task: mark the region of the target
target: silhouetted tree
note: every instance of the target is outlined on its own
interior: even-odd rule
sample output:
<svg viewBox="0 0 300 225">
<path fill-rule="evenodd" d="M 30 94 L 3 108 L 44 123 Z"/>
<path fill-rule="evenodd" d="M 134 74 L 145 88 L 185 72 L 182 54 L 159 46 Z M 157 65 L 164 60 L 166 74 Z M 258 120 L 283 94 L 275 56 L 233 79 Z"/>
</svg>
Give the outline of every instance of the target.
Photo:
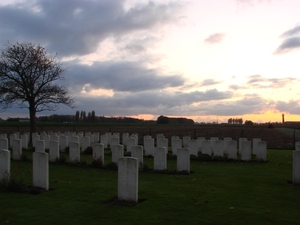
<svg viewBox="0 0 300 225">
<path fill-rule="evenodd" d="M 73 108 L 74 100 L 70 97 L 66 88 L 57 84 L 57 81 L 63 78 L 65 70 L 62 65 L 58 60 L 56 56 L 50 56 L 42 46 L 29 43 L 17 43 L 15 44 L 7 44 L 6 48 L 1 52 L 0 59 L 0 106 L 4 109 L 11 107 L 15 104 L 22 108 L 28 108 L 30 117 L 30 142 L 32 139 L 32 133 L 36 131 L 36 113 L 42 111 L 48 110 L 52 111 L 58 109 L 58 105 L 63 104 Z"/>
</svg>

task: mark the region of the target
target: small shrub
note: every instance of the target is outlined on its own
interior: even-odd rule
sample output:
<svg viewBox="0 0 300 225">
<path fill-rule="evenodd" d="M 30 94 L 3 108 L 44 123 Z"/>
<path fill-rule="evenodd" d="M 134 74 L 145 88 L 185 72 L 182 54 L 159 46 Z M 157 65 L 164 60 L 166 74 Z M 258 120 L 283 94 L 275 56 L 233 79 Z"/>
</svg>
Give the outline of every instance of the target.
<svg viewBox="0 0 300 225">
<path fill-rule="evenodd" d="M 22 192 L 26 192 L 26 186 L 22 180 L 11 179 L 7 177 L 8 178 L 3 178 L 0 182 L 0 191 L 5 192 L 18 192 L 18 193 Z"/>
<path fill-rule="evenodd" d="M 30 161 L 27 156 L 26 154 L 22 154 L 21 157 L 21 161 L 28 162 L 26 161 Z"/>
<path fill-rule="evenodd" d="M 96 168 L 103 168 L 103 164 L 102 159 L 100 156 L 97 160 L 93 160 L 91 164 L 91 167 Z"/>
<path fill-rule="evenodd" d="M 105 169 L 116 170 L 118 169 L 118 166 L 115 162 L 111 162 L 104 166 Z"/>
<path fill-rule="evenodd" d="M 64 155 L 60 155 L 60 158 L 56 158 L 55 163 L 56 164 L 65 164 L 66 162 L 66 156 Z"/>
<path fill-rule="evenodd" d="M 89 147 L 86 148 L 83 152 L 83 154 L 92 154 L 93 152 L 93 148 L 89 146 Z"/>
</svg>

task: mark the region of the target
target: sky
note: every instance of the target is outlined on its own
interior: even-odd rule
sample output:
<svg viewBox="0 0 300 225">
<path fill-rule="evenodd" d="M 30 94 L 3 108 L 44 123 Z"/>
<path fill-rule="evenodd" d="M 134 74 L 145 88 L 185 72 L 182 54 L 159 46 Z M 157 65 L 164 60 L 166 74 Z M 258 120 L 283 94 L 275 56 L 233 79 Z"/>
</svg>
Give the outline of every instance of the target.
<svg viewBox="0 0 300 225">
<path fill-rule="evenodd" d="M 240 118 L 258 123 L 271 122 L 281 122 L 283 113 L 286 121 L 300 121 L 300 4 L 299 0 L 154 0 L 27 0 L 23 1 L 13 0 L 0 0 L 0 51 L 7 43 L 28 42 L 43 45 L 49 53 L 57 55 L 67 70 L 60 84 L 66 86 L 75 100 L 75 108 L 71 109 L 63 105 L 56 111 L 43 111 L 36 116 L 56 114 L 73 114 L 77 111 L 95 112 L 97 116 L 125 116 L 156 120 L 159 115 L 190 118 L 197 122 L 227 122 L 229 118 Z M 28 117 L 28 109 L 13 108 L 0 113 L 2 120 L 11 117 Z"/>
</svg>

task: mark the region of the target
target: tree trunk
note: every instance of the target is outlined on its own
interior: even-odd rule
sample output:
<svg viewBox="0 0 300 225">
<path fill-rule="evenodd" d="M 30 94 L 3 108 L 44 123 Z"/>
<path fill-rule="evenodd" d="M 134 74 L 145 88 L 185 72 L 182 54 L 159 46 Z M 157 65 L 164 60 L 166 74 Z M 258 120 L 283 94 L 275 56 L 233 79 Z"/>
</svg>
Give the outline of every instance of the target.
<svg viewBox="0 0 300 225">
<path fill-rule="evenodd" d="M 33 146 L 31 145 L 33 145 L 32 138 L 33 135 L 32 135 L 35 131 L 36 133 L 36 110 L 34 106 L 30 105 L 29 109 L 30 119 L 30 130 L 29 145 Z"/>
</svg>

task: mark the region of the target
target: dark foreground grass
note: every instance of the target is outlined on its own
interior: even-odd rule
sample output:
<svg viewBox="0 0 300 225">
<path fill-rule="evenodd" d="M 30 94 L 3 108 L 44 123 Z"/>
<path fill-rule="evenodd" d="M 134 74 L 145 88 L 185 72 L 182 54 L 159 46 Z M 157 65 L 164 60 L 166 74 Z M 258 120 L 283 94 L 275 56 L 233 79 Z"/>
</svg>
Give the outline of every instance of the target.
<svg viewBox="0 0 300 225">
<path fill-rule="evenodd" d="M 117 197 L 117 171 L 94 168 L 82 166 L 56 165 L 51 164 L 49 168 L 50 184 L 50 191 L 35 195 L 20 193 L 12 193 L 4 192 L 0 193 L 0 224 L 121 224 L 256 224 L 300 224 L 300 188 L 290 184 L 292 173 L 292 151 L 286 150 L 268 150 L 268 163 L 218 162 L 209 162 L 191 161 L 192 175 L 160 174 L 149 172 L 140 172 L 139 177 L 139 196 L 140 202 L 134 206 L 115 205 L 110 202 Z M 18 179 L 23 179 L 27 185 L 31 185 L 32 179 L 32 165 L 30 161 L 24 162 L 11 161 L 11 177 Z M 176 159 L 168 159 L 168 170 L 176 170 Z M 153 169 L 153 159 L 145 158 L 145 163 Z M 82 160 L 91 161 L 91 156 L 82 156 Z M 105 154 L 105 164 L 110 162 L 110 156 Z"/>
</svg>

